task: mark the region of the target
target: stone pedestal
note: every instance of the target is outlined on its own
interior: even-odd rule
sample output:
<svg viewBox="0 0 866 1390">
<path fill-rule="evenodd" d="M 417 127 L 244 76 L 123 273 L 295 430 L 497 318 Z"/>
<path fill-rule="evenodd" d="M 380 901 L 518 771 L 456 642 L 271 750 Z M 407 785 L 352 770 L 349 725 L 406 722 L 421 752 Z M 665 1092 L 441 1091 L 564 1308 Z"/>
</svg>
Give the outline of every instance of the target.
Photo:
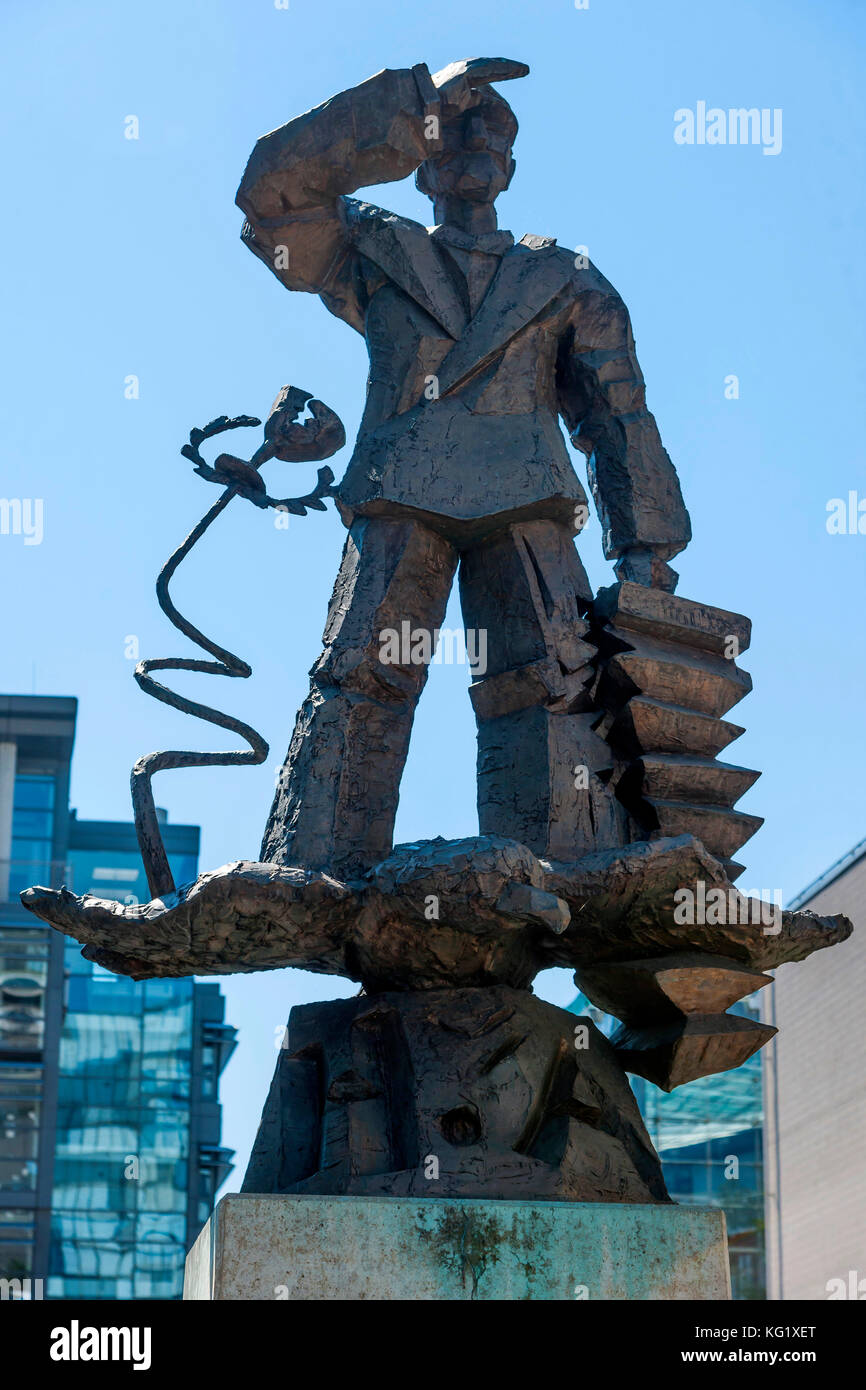
<svg viewBox="0 0 866 1390">
<path fill-rule="evenodd" d="M 337 1196 L 232 1194 L 222 1199 L 187 1257 L 184 1298 L 192 1300 L 641 1300 L 725 1300 L 731 1298 L 725 1220 L 722 1211 L 681 1206 Z"/>
</svg>

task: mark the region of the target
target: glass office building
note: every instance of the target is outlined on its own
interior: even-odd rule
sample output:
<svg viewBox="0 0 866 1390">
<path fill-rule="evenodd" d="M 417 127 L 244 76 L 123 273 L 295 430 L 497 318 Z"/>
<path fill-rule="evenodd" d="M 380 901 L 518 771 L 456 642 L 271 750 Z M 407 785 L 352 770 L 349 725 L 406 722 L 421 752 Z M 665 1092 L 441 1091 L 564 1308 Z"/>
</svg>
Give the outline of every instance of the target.
<svg viewBox="0 0 866 1390">
<path fill-rule="evenodd" d="M 189 978 L 132 982 L 83 959 L 75 941 L 66 944 L 67 999 L 60 1044 L 50 1265 L 46 1296 L 72 1298 L 179 1298 L 186 1252 L 212 1207 L 215 1191 L 231 1168 L 229 1152 L 221 1148 L 217 1079 L 234 1046 L 234 1030 L 223 1024 L 223 1000 L 218 986 L 196 984 Z M 125 823 L 83 822 L 72 815 L 68 855 L 77 891 L 132 904 L 149 899 L 133 827 Z M 189 882 L 197 876 L 198 827 L 168 825 L 163 819 L 162 832 L 176 882 Z"/>
<path fill-rule="evenodd" d="M 0 1280 L 16 1281 L 3 1287 L 2 1296 L 40 1296 L 28 1286 L 22 1295 L 22 1282 L 45 1276 L 48 1264 L 59 1047 L 63 1005 L 63 938 L 24 910 L 17 897 L 20 889 L 38 881 L 56 887 L 65 879 L 69 773 L 76 717 L 76 700 L 61 698 L 0 696 Z"/>
<path fill-rule="evenodd" d="M 80 820 L 68 810 L 68 781 L 76 703 L 36 697 L 1 697 L 0 702 L 0 834 L 6 835 L 0 882 L 0 1279 L 40 1279 L 39 1296 L 54 1298 L 175 1298 L 181 1296 L 184 1255 L 211 1211 L 216 1190 L 231 1168 L 231 1155 L 220 1143 L 219 1075 L 234 1047 L 235 1030 L 224 1023 L 224 1002 L 219 986 L 186 979 L 132 982 L 83 959 L 78 944 L 41 925 L 17 903 L 17 891 L 33 882 L 65 883 L 77 892 L 132 903 L 149 899 L 132 824 Z M 197 874 L 199 827 L 167 824 L 163 815 L 163 836 L 177 883 L 189 882 Z"/>
<path fill-rule="evenodd" d="M 629 1078 L 652 1141 L 662 1162 L 664 1175 L 672 1200 L 683 1205 L 709 1205 L 723 1208 L 726 1213 L 733 1297 L 742 1300 L 764 1300 L 766 1296 L 762 1130 L 763 1125 L 762 1060 L 760 1051 L 735 1070 L 704 1077 L 667 1093 L 637 1075 Z M 572 1012 L 589 1017 L 609 1036 L 616 1022 L 596 1009 L 582 994 L 569 1007 Z M 745 1000 L 728 1010 L 758 1021 L 760 1016 L 757 1001 Z"/>
</svg>

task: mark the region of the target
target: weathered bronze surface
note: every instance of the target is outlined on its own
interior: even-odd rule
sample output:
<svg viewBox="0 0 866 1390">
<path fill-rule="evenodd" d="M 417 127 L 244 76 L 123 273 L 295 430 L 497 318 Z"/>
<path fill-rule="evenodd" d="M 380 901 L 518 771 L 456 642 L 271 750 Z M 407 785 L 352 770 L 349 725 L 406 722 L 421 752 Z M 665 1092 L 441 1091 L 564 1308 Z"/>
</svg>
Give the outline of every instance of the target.
<svg viewBox="0 0 866 1390">
<path fill-rule="evenodd" d="M 523 990 L 486 988 L 382 994 L 294 1008 L 243 1190 L 405 1196 L 543 1198 L 559 1200 L 653 1202 L 668 1200 L 660 1166 L 615 1052 L 592 1024 L 543 1002 Z"/>
<path fill-rule="evenodd" d="M 344 442 L 340 420 L 315 400 L 306 425 L 295 421 L 309 394 L 284 387 L 250 462 L 223 454 L 210 466 L 198 450 L 208 435 L 253 419 L 216 420 L 183 450 L 201 476 L 227 491 L 164 570 L 159 598 L 173 623 L 218 660 L 145 661 L 136 676 L 149 693 L 247 737 L 251 753 L 151 754 L 134 771 L 137 822 L 155 901 L 135 908 L 35 887 L 23 896 L 31 911 L 85 944 L 88 957 L 132 978 L 272 969 L 291 964 L 360 981 L 357 999 L 294 1009 L 245 1183 L 245 1191 L 550 1198 L 634 1202 L 667 1201 L 662 1175 L 626 1080 L 628 1070 L 667 1088 L 738 1065 L 775 1031 L 725 1010 L 769 981 L 764 971 L 848 937 L 847 919 L 765 911 L 731 885 L 741 870 L 734 857 L 762 821 L 734 808 L 759 774 L 717 758 L 744 730 L 724 717 L 752 686 L 736 659 L 749 646 L 750 624 L 740 615 L 677 596 L 672 560 L 691 538 L 678 480 L 647 404 L 628 314 L 620 295 L 590 262 L 546 237 L 499 231 L 493 204 L 512 179 L 516 118 L 493 84 L 527 75 L 524 63 L 473 58 L 431 75 L 425 66 L 382 72 L 260 139 L 238 189 L 245 243 L 287 289 L 318 294 L 327 309 L 365 337 L 370 359 L 366 409 L 342 483 L 324 469 L 310 495 L 277 502 L 257 473 L 265 459 L 326 459 Z M 248 675 L 249 667 L 205 638 L 169 604 L 167 580 L 212 517 L 234 496 L 303 514 L 333 495 L 349 532 L 308 697 L 299 713 L 256 863 L 229 864 L 175 890 L 158 838 L 149 777 L 159 768 L 260 760 L 261 736 L 228 717 L 174 696 L 149 678 L 156 668 Z M 469 692 L 478 727 L 478 837 L 393 846 L 398 794 L 414 716 L 456 575 L 466 627 L 486 639 Z M 589 514 L 559 423 L 582 454 L 617 581 L 594 597 L 573 541 Z M 622 1022 L 609 1043 L 592 1025 L 531 996 L 533 977 L 549 965 L 570 965 L 587 998 Z M 430 229 L 350 195 L 412 175 L 435 206 Z M 395 653 L 387 634 L 408 636 Z"/>
</svg>

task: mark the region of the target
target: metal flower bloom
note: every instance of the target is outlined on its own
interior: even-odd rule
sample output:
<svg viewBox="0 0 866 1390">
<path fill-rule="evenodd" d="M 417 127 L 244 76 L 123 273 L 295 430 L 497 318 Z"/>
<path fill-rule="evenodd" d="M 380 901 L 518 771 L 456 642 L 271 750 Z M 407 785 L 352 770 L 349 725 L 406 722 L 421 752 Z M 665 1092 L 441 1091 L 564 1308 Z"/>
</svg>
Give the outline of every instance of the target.
<svg viewBox="0 0 866 1390">
<path fill-rule="evenodd" d="M 194 463 L 197 475 L 226 489 L 164 566 L 155 585 L 159 605 L 174 626 L 215 659 L 181 658 L 147 658 L 136 665 L 134 677 L 142 690 L 170 706 L 240 735 L 250 746 L 248 751 L 190 752 L 174 750 L 150 753 L 137 761 L 130 777 L 136 831 L 151 894 L 158 898 L 176 890 L 158 822 L 151 783 L 155 772 L 171 768 L 245 764 L 256 765 L 265 761 L 269 751 L 267 743 L 251 726 L 201 703 L 184 698 L 152 678 L 152 671 L 179 670 L 243 678 L 251 676 L 251 666 L 207 637 L 177 610 L 169 594 L 169 584 L 176 570 L 217 517 L 235 496 L 242 496 L 261 508 L 274 507 L 303 517 L 308 509 L 325 510 L 325 498 L 333 495 L 334 474 L 328 466 L 319 469 L 316 487 L 304 497 L 277 499 L 268 494 L 258 470 L 267 460 L 306 461 L 329 457 L 345 444 L 345 431 L 337 414 L 302 389 L 285 385 L 278 394 L 267 420 L 264 440 L 248 462 L 229 454 L 220 454 L 211 467 L 199 452 L 204 441 L 229 430 L 262 424 L 259 418 L 245 415 L 234 417 L 218 416 L 202 429 L 194 428 L 180 453 Z M 300 425 L 296 418 L 308 404 L 311 418 Z"/>
</svg>

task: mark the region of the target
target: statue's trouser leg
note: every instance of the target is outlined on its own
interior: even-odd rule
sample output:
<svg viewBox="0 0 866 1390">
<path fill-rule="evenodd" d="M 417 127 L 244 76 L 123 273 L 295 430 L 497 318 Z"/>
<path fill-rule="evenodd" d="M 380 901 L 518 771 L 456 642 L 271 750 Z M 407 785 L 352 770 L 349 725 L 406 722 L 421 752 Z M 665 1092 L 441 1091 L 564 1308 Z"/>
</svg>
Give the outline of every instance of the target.
<svg viewBox="0 0 866 1390">
<path fill-rule="evenodd" d="M 606 742 L 592 730 L 598 716 L 591 708 L 589 688 L 594 672 L 595 648 L 584 639 L 589 626 L 582 616 L 593 596 L 569 526 L 545 520 L 510 525 L 462 554 L 460 588 L 465 627 L 486 632 L 487 664 L 470 689 L 478 725 L 478 803 L 480 832 L 504 835 L 524 843 L 537 854 L 570 861 L 594 851 L 628 843 L 626 812 L 607 787 L 612 755 Z"/>
<path fill-rule="evenodd" d="M 311 691 L 299 713 L 260 851 L 262 861 L 330 870 L 345 877 L 364 870 L 390 853 L 400 786 L 416 704 L 426 681 L 429 652 L 416 637 L 441 627 L 458 558 L 451 544 L 418 522 L 361 517 L 351 527 L 331 600 L 324 636 L 324 652 L 311 671 Z"/>
</svg>

